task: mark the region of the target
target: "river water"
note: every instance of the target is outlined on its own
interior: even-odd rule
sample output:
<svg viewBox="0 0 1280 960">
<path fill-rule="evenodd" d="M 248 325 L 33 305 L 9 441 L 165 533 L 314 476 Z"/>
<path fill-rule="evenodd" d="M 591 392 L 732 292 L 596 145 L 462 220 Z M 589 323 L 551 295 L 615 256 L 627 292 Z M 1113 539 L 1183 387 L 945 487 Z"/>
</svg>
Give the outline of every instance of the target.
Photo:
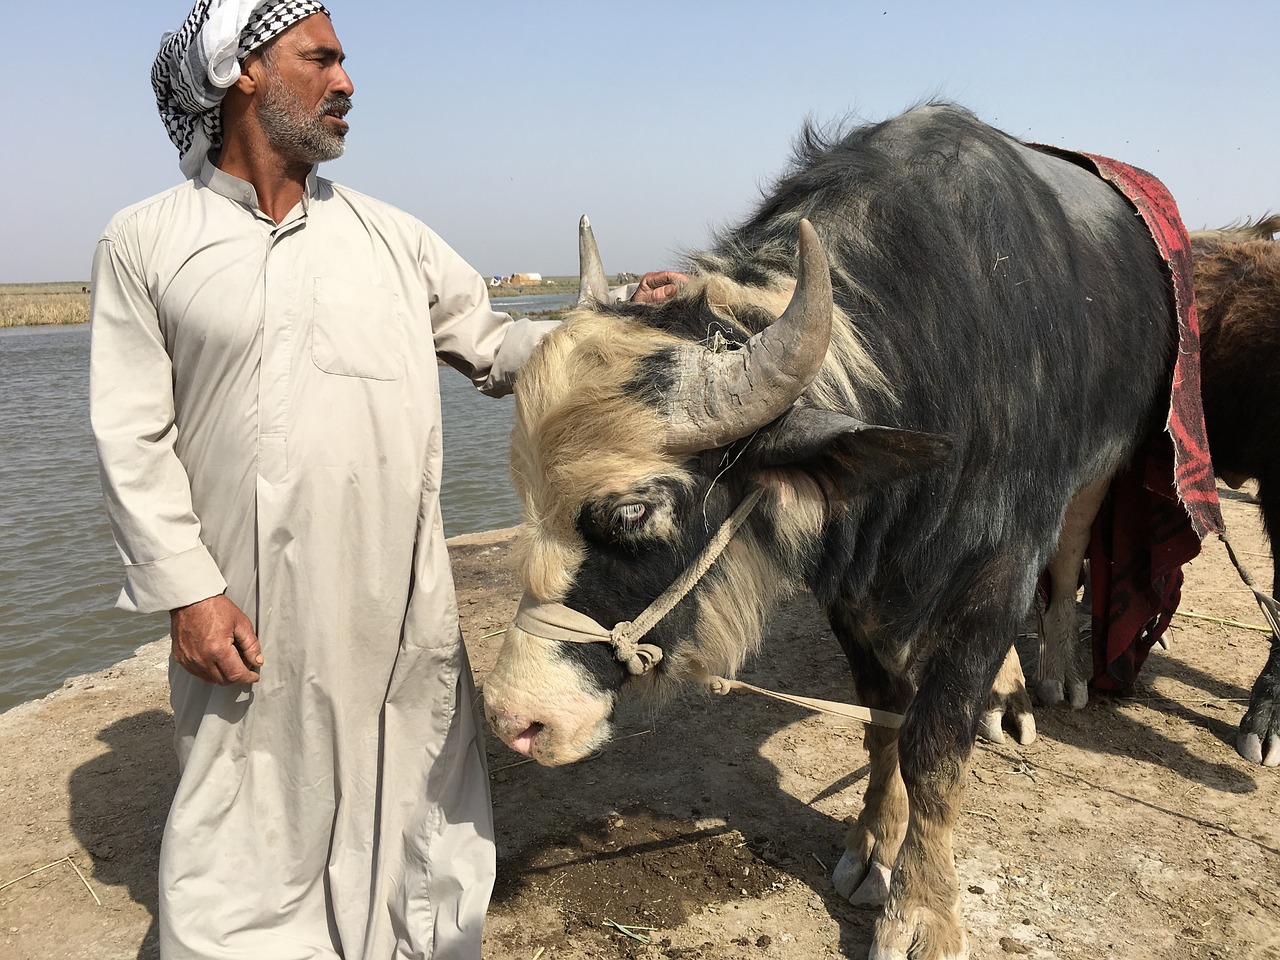
<svg viewBox="0 0 1280 960">
<path fill-rule="evenodd" d="M 135 649 L 168 633 L 168 615 L 132 615 L 113 609 L 123 574 L 104 511 L 88 417 L 88 325 L 71 326 L 0 329 L 0 712 L 58 688 L 67 677 L 104 668 L 127 657 Z M 520 510 L 507 474 L 507 447 L 513 416 L 513 400 L 482 397 L 465 378 L 448 368 L 440 368 L 445 450 L 441 508 L 448 537 L 517 524 Z M 561 308 L 575 297 L 528 296 L 494 302 L 499 309 L 525 312 Z"/>
</svg>

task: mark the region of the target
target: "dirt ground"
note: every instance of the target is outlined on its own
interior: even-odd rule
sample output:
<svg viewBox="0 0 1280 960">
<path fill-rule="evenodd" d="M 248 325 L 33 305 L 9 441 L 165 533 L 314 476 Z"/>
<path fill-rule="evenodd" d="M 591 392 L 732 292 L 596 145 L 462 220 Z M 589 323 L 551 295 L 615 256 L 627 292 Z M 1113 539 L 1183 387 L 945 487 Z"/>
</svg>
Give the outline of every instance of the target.
<svg viewBox="0 0 1280 960">
<path fill-rule="evenodd" d="M 587 960 L 591 958 L 865 958 L 875 913 L 840 901 L 827 878 L 841 851 L 844 821 L 858 811 L 867 771 L 860 726 L 740 692 L 723 699 L 693 693 L 656 716 L 630 708 L 604 754 L 571 767 L 546 770 L 491 742 L 490 761 L 499 843 L 499 877 L 486 934 L 486 957 L 499 960 Z M 956 842 L 964 915 L 975 957 L 1158 960 L 1280 957 L 1280 770 L 1247 765 L 1233 750 L 1236 726 L 1267 650 L 1265 633 L 1179 615 L 1170 651 L 1152 654 L 1133 701 L 1038 711 L 1039 738 L 1030 746 L 980 744 L 975 753 Z M 160 832 L 175 777 L 165 679 L 166 646 L 156 642 L 110 670 L 69 681 L 61 691 L 0 716 L 0 958 L 155 958 L 156 867 Z M 840 700 L 850 691 L 843 659 L 813 603 L 801 599 L 778 613 L 765 652 L 742 677 L 781 690 Z M 452 541 L 465 637 L 480 679 L 491 665 L 519 592 L 509 555 L 509 531 Z M 1190 568 L 1181 612 L 1258 624 L 1262 618 L 1216 542 Z M 1246 560 L 1264 583 L 1270 573 L 1254 506 L 1227 491 L 1223 509 Z"/>
</svg>

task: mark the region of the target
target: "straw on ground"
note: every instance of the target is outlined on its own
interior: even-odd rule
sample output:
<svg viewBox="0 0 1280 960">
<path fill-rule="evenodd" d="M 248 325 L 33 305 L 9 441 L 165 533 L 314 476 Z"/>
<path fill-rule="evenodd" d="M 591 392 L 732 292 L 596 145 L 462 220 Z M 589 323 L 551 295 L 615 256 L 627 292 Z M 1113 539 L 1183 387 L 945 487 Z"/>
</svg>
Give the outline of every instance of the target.
<svg viewBox="0 0 1280 960">
<path fill-rule="evenodd" d="M 21 876 L 0 885 L 0 891 L 31 877 L 64 863 L 69 864 L 86 889 L 100 908 L 103 904 L 88 882 L 84 875 L 71 857 L 69 856 L 32 870 Z"/>
</svg>

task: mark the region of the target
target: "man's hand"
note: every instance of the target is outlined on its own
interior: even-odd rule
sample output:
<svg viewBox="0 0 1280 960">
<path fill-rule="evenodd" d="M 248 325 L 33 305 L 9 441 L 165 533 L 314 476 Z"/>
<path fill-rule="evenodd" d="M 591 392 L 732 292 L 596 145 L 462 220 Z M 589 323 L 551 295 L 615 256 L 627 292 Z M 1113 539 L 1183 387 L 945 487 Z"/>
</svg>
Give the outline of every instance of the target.
<svg viewBox="0 0 1280 960">
<path fill-rule="evenodd" d="M 249 618 L 227 597 L 219 595 L 171 611 L 172 654 L 177 663 L 197 678 L 219 685 L 257 682 L 260 678 L 258 670 L 264 661 L 258 639 Z"/>
<path fill-rule="evenodd" d="M 634 302 L 647 303 L 658 303 L 675 295 L 680 284 L 686 282 L 689 278 L 681 273 L 669 271 L 650 272 L 643 275 L 636 290 L 630 299 Z"/>
</svg>

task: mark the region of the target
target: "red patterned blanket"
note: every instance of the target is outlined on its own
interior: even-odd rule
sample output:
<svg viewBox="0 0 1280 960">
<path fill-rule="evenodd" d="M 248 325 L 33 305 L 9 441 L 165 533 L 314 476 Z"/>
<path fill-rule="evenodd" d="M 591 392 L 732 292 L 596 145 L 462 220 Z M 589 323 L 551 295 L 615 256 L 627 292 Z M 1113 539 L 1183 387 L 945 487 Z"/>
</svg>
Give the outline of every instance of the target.
<svg viewBox="0 0 1280 960">
<path fill-rule="evenodd" d="M 1090 688 L 1103 693 L 1133 694 L 1135 677 L 1155 642 L 1162 636 L 1178 606 L 1183 579 L 1182 566 L 1199 554 L 1202 539 L 1210 533 L 1222 534 L 1223 526 L 1205 432 L 1200 389 L 1200 341 L 1193 286 L 1190 244 L 1174 200 L 1162 183 L 1146 171 L 1104 157 L 1041 147 L 1096 173 L 1125 197 L 1147 226 L 1172 279 L 1172 298 L 1178 326 L 1178 348 L 1165 433 L 1149 442 L 1126 470 L 1114 479 L 1110 495 L 1094 523 L 1089 551 L 1093 605 L 1092 642 L 1094 672 Z"/>
</svg>

